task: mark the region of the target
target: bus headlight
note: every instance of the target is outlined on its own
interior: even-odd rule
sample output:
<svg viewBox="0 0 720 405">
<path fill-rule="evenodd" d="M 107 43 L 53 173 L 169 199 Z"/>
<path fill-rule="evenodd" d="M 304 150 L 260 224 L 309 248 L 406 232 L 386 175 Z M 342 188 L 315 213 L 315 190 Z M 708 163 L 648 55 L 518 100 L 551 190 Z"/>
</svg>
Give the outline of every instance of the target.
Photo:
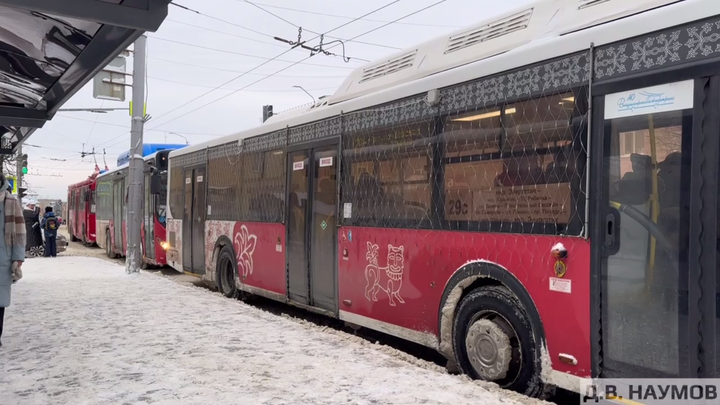
<svg viewBox="0 0 720 405">
<path fill-rule="evenodd" d="M 169 243 L 165 241 L 161 241 L 163 242 L 160 242 L 160 247 L 161 245 L 162 249 L 167 251 L 169 247 Z"/>
</svg>

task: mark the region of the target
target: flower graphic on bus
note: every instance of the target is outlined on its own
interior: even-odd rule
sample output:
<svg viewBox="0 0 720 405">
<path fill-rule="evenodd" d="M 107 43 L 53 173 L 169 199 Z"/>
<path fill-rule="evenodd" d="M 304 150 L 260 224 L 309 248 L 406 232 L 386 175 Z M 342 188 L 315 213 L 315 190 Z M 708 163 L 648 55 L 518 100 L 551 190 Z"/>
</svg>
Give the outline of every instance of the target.
<svg viewBox="0 0 720 405">
<path fill-rule="evenodd" d="M 257 242 L 257 236 L 253 234 L 250 234 L 248 228 L 244 225 L 242 225 L 239 231 L 236 231 L 234 239 L 234 247 L 235 247 L 238 270 L 242 269 L 242 277 L 244 278 L 253 273 L 253 256 Z"/>
<path fill-rule="evenodd" d="M 390 306 L 396 306 L 395 300 L 401 303 L 406 303 L 400 295 L 404 270 L 404 246 L 396 247 L 388 243 L 387 265 L 384 267 L 379 267 L 379 246 L 367 241 L 367 248 L 366 259 L 369 263 L 366 267 L 365 272 L 365 276 L 367 283 L 365 293 L 366 298 L 370 301 L 377 302 L 377 293 L 381 290 L 385 292 L 388 296 Z"/>
</svg>

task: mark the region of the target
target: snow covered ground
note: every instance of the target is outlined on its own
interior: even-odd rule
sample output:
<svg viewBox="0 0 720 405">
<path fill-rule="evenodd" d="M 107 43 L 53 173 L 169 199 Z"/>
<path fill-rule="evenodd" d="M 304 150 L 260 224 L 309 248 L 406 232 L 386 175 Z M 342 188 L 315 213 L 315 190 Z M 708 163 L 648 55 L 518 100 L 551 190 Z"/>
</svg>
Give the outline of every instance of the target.
<svg viewBox="0 0 720 405">
<path fill-rule="evenodd" d="M 24 266 L 25 278 L 13 287 L 13 304 L 6 312 L 6 329 L 0 350 L 0 403 L 9 405 L 42 404 L 334 404 L 530 404 L 541 403 L 487 384 L 473 382 L 462 376 L 448 375 L 443 369 L 387 347 L 371 343 L 348 334 L 316 326 L 303 321 L 274 315 L 204 289 L 180 284 L 150 272 L 127 276 L 122 266 L 108 261 L 86 257 L 61 257 L 56 259 L 31 259 Z"/>
</svg>

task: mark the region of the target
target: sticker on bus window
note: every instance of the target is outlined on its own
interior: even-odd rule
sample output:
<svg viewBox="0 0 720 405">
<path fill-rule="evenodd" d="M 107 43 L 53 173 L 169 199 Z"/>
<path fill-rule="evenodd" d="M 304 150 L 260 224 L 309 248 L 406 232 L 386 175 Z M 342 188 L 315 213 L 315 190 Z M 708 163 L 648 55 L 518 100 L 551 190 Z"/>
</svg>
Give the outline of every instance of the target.
<svg viewBox="0 0 720 405">
<path fill-rule="evenodd" d="M 627 91 L 611 94 L 605 96 L 605 119 L 614 119 L 648 114 L 652 114 L 689 109 L 693 107 L 694 95 L 694 80 L 687 80 L 681 82 L 671 83 Z"/>
<path fill-rule="evenodd" d="M 191 184 L 191 178 L 186 178 L 186 179 L 185 183 L 187 184 Z"/>
<path fill-rule="evenodd" d="M 571 293 L 571 280 L 567 279 L 563 279 L 554 277 L 550 277 L 550 290 L 553 291 L 565 293 Z"/>
<path fill-rule="evenodd" d="M 208 205 L 207 210 L 207 215 L 210 216 L 212 211 L 211 207 L 212 206 Z"/>
<path fill-rule="evenodd" d="M 350 219 L 352 216 L 352 203 L 344 203 L 343 212 L 343 218 L 348 219 Z"/>
<path fill-rule="evenodd" d="M 302 161 L 298 161 L 300 162 L 294 162 L 293 165 L 293 171 L 297 171 L 305 169 L 304 168 L 304 162 Z"/>
<path fill-rule="evenodd" d="M 197 181 L 198 183 L 203 182 L 203 176 L 197 176 Z"/>
<path fill-rule="evenodd" d="M 325 158 L 321 158 L 319 162 L 319 167 L 331 167 L 333 164 L 333 157 L 327 157 Z"/>
</svg>

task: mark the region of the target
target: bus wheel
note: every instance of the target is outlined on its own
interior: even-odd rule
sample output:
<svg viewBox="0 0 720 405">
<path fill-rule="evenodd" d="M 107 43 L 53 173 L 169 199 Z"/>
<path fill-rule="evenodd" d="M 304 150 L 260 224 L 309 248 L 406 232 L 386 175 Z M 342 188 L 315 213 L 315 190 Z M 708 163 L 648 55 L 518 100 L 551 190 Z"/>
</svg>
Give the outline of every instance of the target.
<svg viewBox="0 0 720 405">
<path fill-rule="evenodd" d="M 519 301 L 507 288 L 500 286 L 488 286 L 470 292 L 459 305 L 453 328 L 453 343 L 456 360 L 461 371 L 472 378 L 494 382 L 503 388 L 512 390 L 531 397 L 546 397 L 549 392 L 540 379 L 541 365 L 540 352 L 535 341 L 529 318 Z"/>
<path fill-rule="evenodd" d="M 225 296 L 229 298 L 234 298 L 238 297 L 238 292 L 236 286 L 237 271 L 235 257 L 232 248 L 226 245 L 227 246 L 223 246 L 218 256 L 216 271 L 217 283 L 219 291 Z"/>
<path fill-rule="evenodd" d="M 114 259 L 117 257 L 116 256 L 112 249 L 111 239 L 110 232 L 106 230 L 106 253 L 108 258 L 110 259 Z"/>
</svg>

